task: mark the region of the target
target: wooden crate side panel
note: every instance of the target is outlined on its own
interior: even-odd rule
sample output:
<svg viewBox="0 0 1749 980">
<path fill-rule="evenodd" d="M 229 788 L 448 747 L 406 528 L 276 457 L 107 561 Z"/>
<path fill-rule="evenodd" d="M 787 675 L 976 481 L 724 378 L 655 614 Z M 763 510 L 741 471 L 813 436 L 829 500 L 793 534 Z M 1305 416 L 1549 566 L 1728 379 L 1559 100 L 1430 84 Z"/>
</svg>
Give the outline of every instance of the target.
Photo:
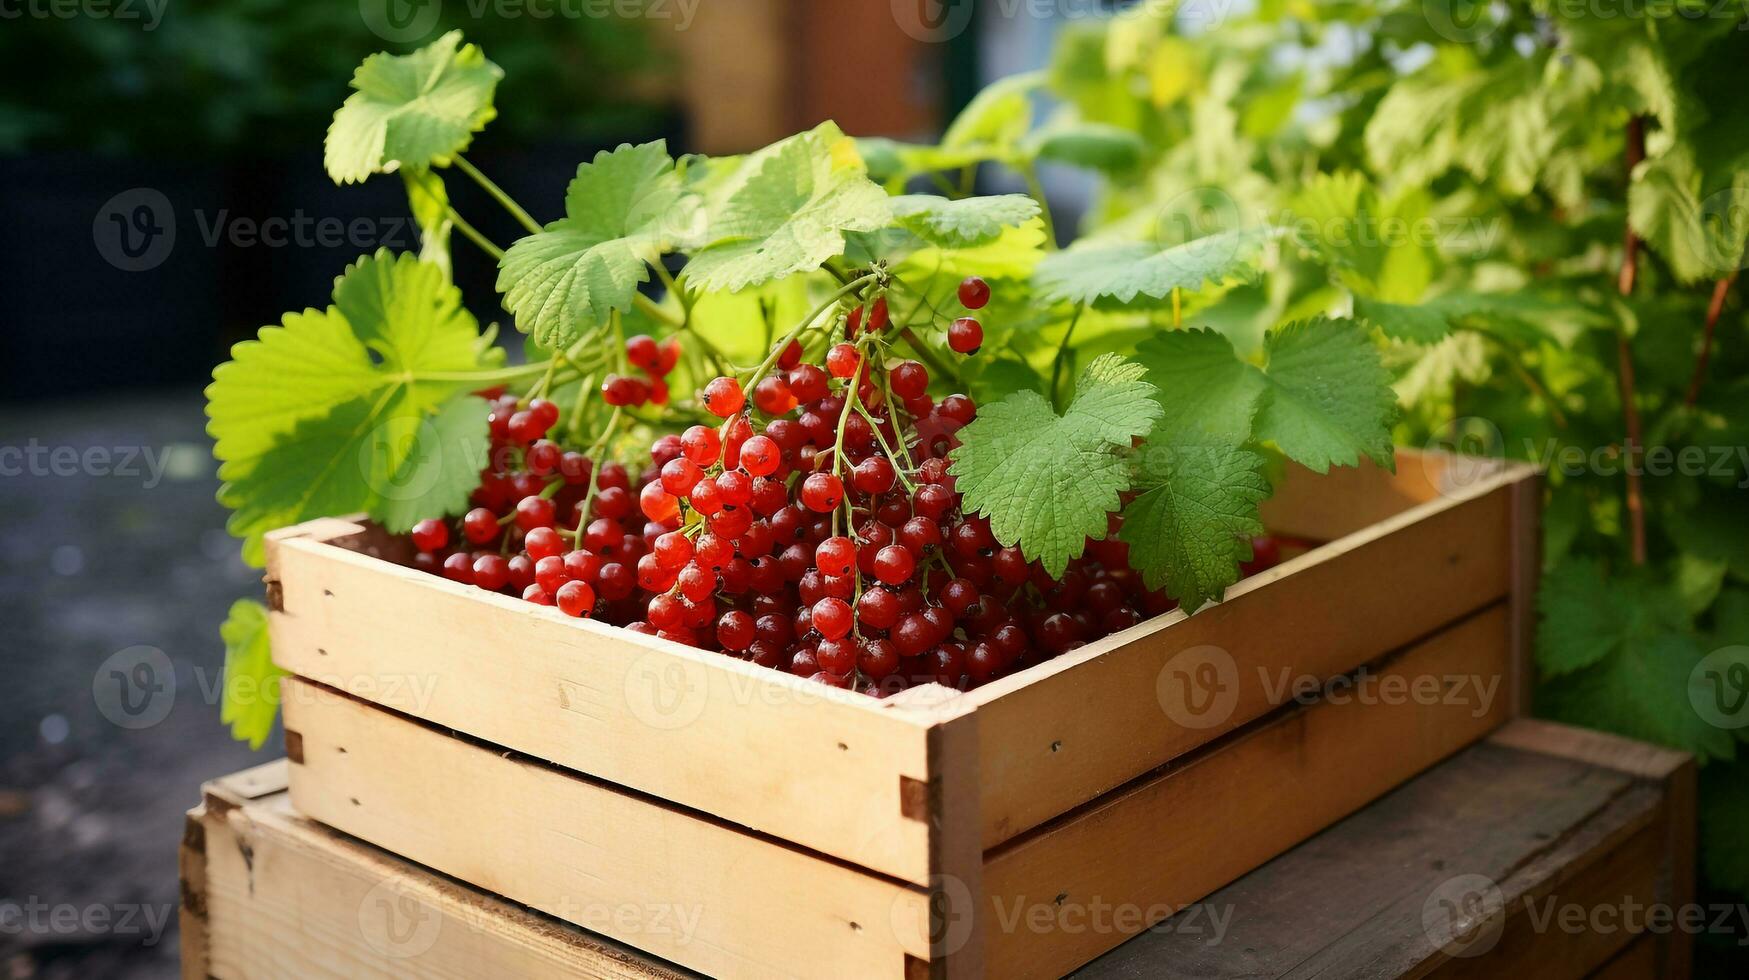
<svg viewBox="0 0 1749 980">
<path fill-rule="evenodd" d="M 903 815 L 901 793 L 904 779 L 927 780 L 927 725 L 902 703 L 888 705 L 724 657 L 561 615 L 505 596 L 491 595 L 301 536 L 272 541 L 270 575 L 278 584 L 282 610 L 270 616 L 274 656 L 281 668 L 339 690 L 513 750 L 713 814 L 917 884 L 927 881 L 928 825 Z"/>
<path fill-rule="evenodd" d="M 592 927 L 618 941 L 712 975 L 901 976 L 907 959 L 929 960 L 928 937 L 904 927 L 927 920 L 927 895 L 921 890 L 639 796 L 484 748 L 352 699 L 288 678 L 287 727 L 304 733 L 304 763 L 292 765 L 291 798 L 299 812 L 421 864 L 570 922 L 587 912 Z"/>
<path fill-rule="evenodd" d="M 1654 937 L 1642 935 L 1607 964 L 1591 974 L 1589 980 L 1685 980 L 1687 974 L 1663 974 L 1658 971 L 1658 947 Z"/>
<path fill-rule="evenodd" d="M 1494 696 L 1453 694 L 1432 705 L 1378 697 L 1316 704 L 1277 716 L 1162 773 L 989 854 L 984 871 L 987 963 L 993 977 L 1057 976 L 1103 953 L 1178 908 L 1210 894 L 1474 741 L 1511 716 L 1503 695 L 1509 656 L 1503 637 L 1507 611 L 1502 603 L 1433 637 L 1378 670 L 1379 692 L 1387 678 L 1477 679 L 1493 686 Z M 1104 927 L 1089 925 L 1104 908 Z"/>
<path fill-rule="evenodd" d="M 309 824 L 291 811 L 289 799 L 283 794 L 204 822 L 216 852 L 210 891 L 214 922 L 210 976 L 222 980 L 302 980 L 306 978 L 465 980 L 481 977 L 592 977 L 610 980 L 680 977 L 679 971 L 434 875 L 391 855 Z"/>
<path fill-rule="evenodd" d="M 1469 499 L 1412 511 L 1359 537 L 1314 551 L 1239 586 L 1227 601 L 1188 617 L 1175 613 L 978 691 L 985 847 L 994 846 L 1279 707 L 1279 680 L 1309 675 L 1320 680 L 1344 674 L 1506 597 L 1511 583 L 1510 485 L 1499 485 Z M 1489 645 L 1505 645 L 1510 639 L 1504 624 Z M 1198 679 L 1205 672 L 1215 679 L 1212 690 Z M 1201 706 L 1196 697 L 1219 695 Z"/>
</svg>

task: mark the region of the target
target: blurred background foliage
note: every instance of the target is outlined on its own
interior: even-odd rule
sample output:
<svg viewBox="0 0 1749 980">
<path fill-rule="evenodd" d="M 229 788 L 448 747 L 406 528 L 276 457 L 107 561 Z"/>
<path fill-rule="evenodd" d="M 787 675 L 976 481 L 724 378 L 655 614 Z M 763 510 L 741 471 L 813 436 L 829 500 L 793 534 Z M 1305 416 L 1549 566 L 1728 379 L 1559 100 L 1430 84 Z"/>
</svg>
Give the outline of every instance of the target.
<svg viewBox="0 0 1749 980">
<path fill-rule="evenodd" d="M 386 46 L 368 27 L 357 3 L 283 0 L 171 0 L 152 29 L 146 3 L 133 5 L 145 20 L 139 25 L 95 17 L 9 19 L 0 33 L 0 61 L 15 78 L 36 81 L 0 88 L 0 154 L 65 150 L 134 157 L 262 156 L 309 149 L 326 128 L 352 71 L 364 56 Z M 519 111 L 506 114 L 499 127 L 506 138 L 522 144 L 595 141 L 659 128 L 671 110 L 673 58 L 636 19 L 605 17 L 521 18 L 471 17 L 468 5 L 451 3 L 424 36 L 406 39 L 409 49 L 459 27 L 507 71 L 499 97 Z"/>
</svg>

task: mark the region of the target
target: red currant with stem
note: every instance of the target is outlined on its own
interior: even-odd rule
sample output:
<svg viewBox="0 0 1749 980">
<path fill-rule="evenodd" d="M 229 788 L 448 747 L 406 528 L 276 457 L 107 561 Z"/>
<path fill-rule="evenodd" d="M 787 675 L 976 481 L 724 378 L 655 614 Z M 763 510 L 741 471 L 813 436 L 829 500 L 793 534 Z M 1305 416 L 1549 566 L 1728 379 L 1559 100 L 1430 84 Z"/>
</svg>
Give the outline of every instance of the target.
<svg viewBox="0 0 1749 980">
<path fill-rule="evenodd" d="M 890 461 L 882 455 L 872 455 L 857 464 L 851 471 L 851 484 L 858 492 L 872 496 L 887 492 L 895 485 L 897 473 Z"/>
<path fill-rule="evenodd" d="M 849 633 L 853 624 L 854 616 L 850 605 L 842 599 L 827 596 L 814 603 L 811 613 L 812 627 L 827 639 L 838 639 Z"/>
<path fill-rule="evenodd" d="M 963 306 L 970 310 L 978 310 L 984 308 L 988 303 L 991 297 L 991 289 L 987 282 L 979 277 L 973 276 L 967 278 L 960 283 L 958 290 L 959 298 Z"/>
<path fill-rule="evenodd" d="M 776 366 L 781 370 L 787 371 L 797 366 L 800 362 L 804 353 L 802 345 L 796 340 L 791 340 L 780 355 Z"/>
<path fill-rule="evenodd" d="M 826 362 L 827 371 L 834 377 L 843 379 L 852 377 L 857 372 L 861 359 L 856 347 L 847 343 L 840 343 L 832 347 L 827 353 Z"/>
<path fill-rule="evenodd" d="M 442 520 L 427 519 L 419 522 L 412 528 L 411 537 L 416 547 L 423 552 L 434 552 L 447 546 L 449 539 L 449 528 Z M 496 532 L 496 521 L 493 520 L 493 531 Z"/>
<path fill-rule="evenodd" d="M 790 369 L 787 375 L 787 384 L 792 395 L 801 403 L 812 403 L 828 395 L 828 374 L 817 366 L 810 364 L 803 364 Z"/>
<path fill-rule="evenodd" d="M 967 317 L 955 320 L 948 329 L 948 340 L 950 348 L 956 352 L 965 355 L 975 354 L 983 344 L 984 334 L 982 326 L 976 319 Z"/>
<path fill-rule="evenodd" d="M 720 418 L 727 418 L 741 411 L 745 404 L 745 398 L 740 384 L 736 379 L 727 377 L 717 377 L 706 385 L 703 394 L 703 404 L 708 411 Z"/>
</svg>

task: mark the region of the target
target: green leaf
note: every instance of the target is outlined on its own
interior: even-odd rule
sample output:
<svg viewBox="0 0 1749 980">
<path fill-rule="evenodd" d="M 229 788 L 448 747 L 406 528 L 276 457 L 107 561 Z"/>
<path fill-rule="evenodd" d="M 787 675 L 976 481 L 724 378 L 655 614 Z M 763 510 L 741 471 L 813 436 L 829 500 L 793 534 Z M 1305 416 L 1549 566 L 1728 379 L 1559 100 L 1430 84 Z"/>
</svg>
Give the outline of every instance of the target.
<svg viewBox="0 0 1749 980">
<path fill-rule="evenodd" d="M 1609 576 L 1595 559 L 1574 559 L 1557 566 L 1546 575 L 1539 598 L 1538 665 L 1550 681 L 1543 686 L 1541 707 L 1557 719 L 1604 729 L 1714 757 L 1730 757 L 1734 752 L 1732 735 L 1701 718 L 1691 697 L 1695 668 L 1707 653 L 1679 596 L 1664 583 L 1669 579 L 1636 570 Z"/>
<path fill-rule="evenodd" d="M 1605 730 L 1691 752 L 1706 758 L 1729 759 L 1735 755 L 1735 741 L 1731 733 L 1706 722 L 1695 709 L 1691 693 L 1694 669 L 1707 652 L 1692 633 L 1664 631 L 1633 637 L 1604 659 L 1587 668 L 1544 685 L 1538 695 L 1539 712 L 1562 722 Z"/>
<path fill-rule="evenodd" d="M 325 166 L 335 183 L 357 182 L 399 166 L 424 167 L 447 165 L 496 114 L 491 100 L 503 72 L 472 44 L 462 45 L 460 31 L 452 31 L 411 55 L 374 54 L 364 60 L 351 79 L 355 91 L 336 113 L 325 140 Z"/>
<path fill-rule="evenodd" d="M 1238 447 L 1250 439 L 1255 418 L 1270 383 L 1259 369 L 1239 359 L 1230 341 L 1212 330 L 1197 329 L 1157 333 L 1137 347 L 1137 358 L 1147 369 L 1147 380 L 1156 388 L 1164 413 L 1154 432 L 1167 435 L 1174 440 Z"/>
<path fill-rule="evenodd" d="M 267 612 L 261 602 L 240 599 L 232 606 L 220 632 L 225 648 L 223 697 L 220 708 L 221 723 L 230 725 L 233 739 L 248 742 L 252 749 L 260 749 L 271 732 L 279 705 L 279 678 L 285 673 L 273 664 L 270 651 Z"/>
<path fill-rule="evenodd" d="M 1218 285 L 1230 281 L 1252 281 L 1257 275 L 1266 243 L 1275 235 L 1271 229 L 1257 228 L 1222 232 L 1166 249 L 1144 243 L 1082 244 L 1044 258 L 1036 271 L 1033 284 L 1043 300 L 1090 304 L 1105 298 L 1131 305 L 1139 295 L 1158 302 L 1167 300 L 1175 289 L 1200 290 L 1205 282 Z"/>
<path fill-rule="evenodd" d="M 1749 232 L 1749 171 L 1730 174 L 1722 187 L 1710 186 L 1686 147 L 1680 147 L 1640 165 L 1628 193 L 1629 219 L 1634 228 L 1667 263 L 1681 282 L 1721 278 L 1741 268 Z"/>
<path fill-rule="evenodd" d="M 444 270 L 446 276 L 453 276 L 450 247 L 450 240 L 453 227 L 446 188 L 441 177 L 429 169 L 408 167 L 401 170 L 413 218 L 421 233 L 421 260 L 435 265 Z"/>
<path fill-rule="evenodd" d="M 1025 146 L 1036 158 L 1109 173 L 1121 173 L 1135 169 L 1141 162 L 1146 147 L 1141 137 L 1131 131 L 1103 123 L 1078 121 L 1072 123 L 1053 125 L 1040 130 L 1027 139 Z"/>
<path fill-rule="evenodd" d="M 400 415 L 385 423 L 377 439 L 388 458 L 399 457 L 399 463 L 377 487 L 378 498 L 369 509 L 373 517 L 390 529 L 410 529 L 419 521 L 435 515 L 461 513 L 468 508 L 473 491 L 480 484 L 480 473 L 488 463 L 490 444 L 489 424 L 482 400 L 465 396 L 450 399 L 431 417 Z"/>
<path fill-rule="evenodd" d="M 264 328 L 257 339 L 234 346 L 231 361 L 218 367 L 207 390 L 208 433 L 216 440 L 214 454 L 220 461 L 220 501 L 236 510 L 229 527 L 246 540 L 245 556 L 258 564 L 262 559 L 260 536 L 269 530 L 312 518 L 378 509 L 388 492 L 425 472 L 401 469 L 420 441 L 408 438 L 424 420 L 470 384 L 453 373 L 478 371 L 501 361 L 501 351 L 481 352 L 476 321 L 460 306 L 460 296 L 438 267 L 405 254 L 396 259 L 386 250 L 353 264 L 335 285 L 334 307 L 287 316 L 282 326 Z M 403 496 L 408 507 L 430 507 L 429 517 L 445 512 L 456 494 L 453 482 L 433 481 L 431 497 Z M 396 520 L 392 529 L 404 530 L 412 523 Z"/>
<path fill-rule="evenodd" d="M 1386 469 L 1395 469 L 1391 430 L 1398 413 L 1392 381 L 1367 333 L 1353 321 L 1319 318 L 1293 323 L 1268 335 L 1265 345 L 1270 393 L 1257 417 L 1254 438 L 1273 442 L 1289 457 L 1321 474 L 1333 466 L 1354 466 L 1363 455 Z"/>
<path fill-rule="evenodd" d="M 1251 537 L 1265 533 L 1257 508 L 1272 490 L 1262 471 L 1263 456 L 1231 445 L 1151 442 L 1137 455 L 1137 486 L 1147 488 L 1126 507 L 1118 538 L 1129 545 L 1130 564 L 1142 573 L 1149 588 L 1163 588 L 1189 612 L 1223 596 L 1225 588 L 1238 581 L 1240 562 L 1251 559 Z"/>
<path fill-rule="evenodd" d="M 520 327 L 546 349 L 567 349 L 592 329 L 607 321 L 610 311 L 627 311 L 632 307 L 639 285 L 650 280 L 649 267 L 685 232 L 689 210 L 664 140 L 599 153 L 592 163 L 581 164 L 566 193 L 566 217 L 547 225 L 542 232 L 514 242 L 501 261 L 497 287 Z"/>
<path fill-rule="evenodd" d="M 1125 456 L 1133 438 L 1147 433 L 1161 413 L 1152 386 L 1141 380 L 1145 369 L 1114 354 L 1097 358 L 1081 376 L 1073 402 L 1061 417 L 1037 391 L 1021 391 L 981 408 L 976 419 L 958 434 L 963 443 L 953 451 L 951 468 L 967 508 L 989 517 L 994 536 L 1005 545 L 1018 545 L 1029 560 L 1039 560 L 1051 575 L 1061 575 L 1069 560 L 1082 552 L 1087 539 L 1105 537 L 1108 515 L 1120 506 L 1119 494 L 1131 485 Z"/>
<path fill-rule="evenodd" d="M 749 155 L 737 171 L 715 190 L 711 204 L 709 246 L 695 253 L 685 272 L 688 281 L 704 289 L 736 291 L 797 272 L 814 270 L 845 250 L 845 232 L 878 230 L 890 223 L 891 208 L 887 194 L 870 180 L 852 141 L 830 122 Z"/>
<path fill-rule="evenodd" d="M 908 195 L 894 198 L 891 203 L 895 220 L 902 227 L 930 245 L 942 248 L 958 249 L 986 246 L 1000 239 L 1005 229 L 1021 227 L 1040 215 L 1039 204 L 1029 196 L 1015 194 L 954 200 L 930 195 Z"/>
<path fill-rule="evenodd" d="M 1317 175 L 1298 192 L 1290 206 L 1296 240 L 1337 270 L 1340 281 L 1358 295 L 1402 302 L 1420 301 L 1431 281 L 1433 270 L 1432 250 L 1419 239 L 1429 228 L 1430 196 L 1418 187 L 1405 190 L 1388 200 L 1381 196 L 1367 177 L 1351 172 Z"/>
<path fill-rule="evenodd" d="M 1046 81 L 1043 73 L 1033 72 L 1003 78 L 983 88 L 949 126 L 939 146 L 945 150 L 988 148 L 993 155 L 1005 155 L 1030 131 L 1032 116 L 1032 93 Z"/>
</svg>

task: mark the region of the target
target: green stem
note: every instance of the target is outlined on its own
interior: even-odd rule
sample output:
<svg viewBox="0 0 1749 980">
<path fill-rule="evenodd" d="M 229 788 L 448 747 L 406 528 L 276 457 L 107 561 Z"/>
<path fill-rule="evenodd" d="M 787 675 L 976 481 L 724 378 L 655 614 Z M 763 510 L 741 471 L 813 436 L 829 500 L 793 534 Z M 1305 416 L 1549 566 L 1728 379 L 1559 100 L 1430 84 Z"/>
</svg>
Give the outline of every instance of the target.
<svg viewBox="0 0 1749 980">
<path fill-rule="evenodd" d="M 1057 391 L 1064 365 L 1068 356 L 1070 342 L 1074 332 L 1085 309 L 1085 304 L 1078 306 L 1061 342 L 1053 364 L 1050 388 L 1051 398 L 1054 404 L 1057 399 Z"/>
<path fill-rule="evenodd" d="M 866 285 L 876 281 L 880 278 L 879 273 L 871 273 L 847 283 L 804 319 L 777 343 L 773 345 L 766 358 L 743 383 L 744 390 L 751 390 L 769 371 L 792 341 L 796 339 L 816 320 L 837 304 L 840 300 Z"/>
<path fill-rule="evenodd" d="M 488 386 L 500 383 L 509 383 L 539 377 L 549 369 L 549 360 L 489 371 L 469 372 L 417 372 L 410 376 L 410 380 L 418 381 L 472 383 Z"/>
<path fill-rule="evenodd" d="M 1049 250 L 1056 250 L 1058 246 L 1053 216 L 1042 183 L 1039 179 L 1034 165 L 1030 162 L 1019 166 L 1019 171 L 1025 180 L 1030 194 L 1040 206 L 1042 220 L 1046 234 L 1046 245 Z"/>
<path fill-rule="evenodd" d="M 505 252 L 489 240 L 473 226 L 459 215 L 453 206 L 446 205 L 446 214 L 456 229 L 477 246 L 498 261 L 503 259 Z"/>
<path fill-rule="evenodd" d="M 930 347 L 922 342 L 909 326 L 900 328 L 899 335 L 930 367 L 936 376 L 957 382 L 961 379 L 957 367 L 945 361 Z"/>
<path fill-rule="evenodd" d="M 532 217 L 500 188 L 458 153 L 453 159 L 456 166 L 469 176 L 502 206 L 532 234 L 539 234 L 543 229 Z"/>
<path fill-rule="evenodd" d="M 640 311 L 654 319 L 670 327 L 678 329 L 685 326 L 685 319 L 677 317 L 640 292 L 634 294 L 633 304 Z"/>
</svg>

